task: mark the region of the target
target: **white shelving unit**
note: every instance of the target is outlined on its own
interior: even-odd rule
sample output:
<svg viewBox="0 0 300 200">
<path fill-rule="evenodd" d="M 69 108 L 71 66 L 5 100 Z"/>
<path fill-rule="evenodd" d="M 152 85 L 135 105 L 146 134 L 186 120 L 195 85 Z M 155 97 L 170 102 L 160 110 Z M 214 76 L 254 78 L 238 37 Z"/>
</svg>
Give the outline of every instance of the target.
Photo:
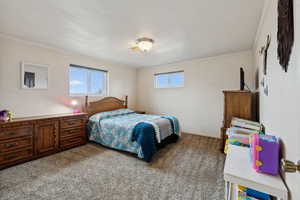
<svg viewBox="0 0 300 200">
<path fill-rule="evenodd" d="M 252 168 L 250 158 L 250 149 L 246 147 L 242 147 L 233 145 L 229 145 L 228 152 L 225 164 L 224 171 L 224 179 L 226 184 L 225 187 L 225 200 L 237 200 L 235 189 L 236 185 L 242 185 L 242 186 L 251 188 L 258 191 L 266 193 L 275 197 L 279 200 L 288 200 L 288 191 L 283 181 L 280 176 L 274 176 L 258 173 Z"/>
</svg>

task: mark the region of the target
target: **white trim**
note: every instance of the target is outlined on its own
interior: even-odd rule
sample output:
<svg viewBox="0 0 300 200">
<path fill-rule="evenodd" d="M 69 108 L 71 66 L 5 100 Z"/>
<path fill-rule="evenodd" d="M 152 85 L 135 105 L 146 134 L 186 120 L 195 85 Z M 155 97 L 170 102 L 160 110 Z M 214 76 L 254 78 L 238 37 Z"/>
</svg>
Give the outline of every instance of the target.
<svg viewBox="0 0 300 200">
<path fill-rule="evenodd" d="M 110 78 L 109 80 L 110 75 L 109 77 L 109 73 L 107 70 L 106 75 L 106 85 L 105 83 L 106 89 L 106 96 L 109 96 L 110 92 L 109 88 Z"/>
</svg>

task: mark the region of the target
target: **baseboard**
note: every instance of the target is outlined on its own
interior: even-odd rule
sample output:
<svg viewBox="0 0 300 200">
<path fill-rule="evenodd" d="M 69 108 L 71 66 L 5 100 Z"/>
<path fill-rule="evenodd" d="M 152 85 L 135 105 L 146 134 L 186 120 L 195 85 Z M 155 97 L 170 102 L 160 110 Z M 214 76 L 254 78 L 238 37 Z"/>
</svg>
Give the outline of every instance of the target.
<svg viewBox="0 0 300 200">
<path fill-rule="evenodd" d="M 184 132 L 180 132 L 183 134 L 187 134 L 199 136 L 210 138 L 215 139 L 221 140 L 221 138 L 217 137 L 210 136 L 205 134 L 199 134 Z"/>
</svg>

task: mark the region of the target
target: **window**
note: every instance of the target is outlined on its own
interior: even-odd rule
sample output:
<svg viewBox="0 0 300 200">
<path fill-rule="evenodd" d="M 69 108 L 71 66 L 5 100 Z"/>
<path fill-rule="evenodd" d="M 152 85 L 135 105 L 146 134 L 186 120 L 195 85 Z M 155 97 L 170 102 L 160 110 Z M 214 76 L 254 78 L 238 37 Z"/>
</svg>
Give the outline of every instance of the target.
<svg viewBox="0 0 300 200">
<path fill-rule="evenodd" d="M 158 88 L 168 88 L 183 87 L 184 85 L 184 71 L 178 71 L 176 72 L 171 72 L 155 74 L 155 87 Z"/>
<path fill-rule="evenodd" d="M 69 91 L 70 95 L 85 95 L 106 96 L 107 94 L 107 71 L 89 68 L 75 65 L 70 65 L 69 72 Z"/>
</svg>

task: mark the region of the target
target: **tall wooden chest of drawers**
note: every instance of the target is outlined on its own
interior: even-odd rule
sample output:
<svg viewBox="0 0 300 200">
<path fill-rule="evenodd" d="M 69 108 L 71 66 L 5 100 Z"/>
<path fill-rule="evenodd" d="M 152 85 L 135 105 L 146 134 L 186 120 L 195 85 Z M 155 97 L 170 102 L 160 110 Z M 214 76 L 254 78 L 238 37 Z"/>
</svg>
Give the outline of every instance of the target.
<svg viewBox="0 0 300 200">
<path fill-rule="evenodd" d="M 241 118 L 249 120 L 258 121 L 258 95 L 259 94 L 248 91 L 242 90 L 244 91 L 236 90 L 232 90 L 228 91 L 223 91 L 224 95 L 224 112 L 223 125 L 221 129 L 221 137 L 222 141 L 221 150 L 222 152 L 224 149 L 226 138 L 227 140 L 226 130 L 230 127 L 232 118 L 235 117 Z"/>
<path fill-rule="evenodd" d="M 36 117 L 32 117 L 16 119 L 10 122 L 0 122 L 0 169 L 20 163 L 58 152 L 63 150 L 81 145 L 86 144 L 86 135 L 85 131 L 87 116 L 85 113 L 80 113 L 76 114 L 68 114 L 52 115 Z"/>
</svg>

